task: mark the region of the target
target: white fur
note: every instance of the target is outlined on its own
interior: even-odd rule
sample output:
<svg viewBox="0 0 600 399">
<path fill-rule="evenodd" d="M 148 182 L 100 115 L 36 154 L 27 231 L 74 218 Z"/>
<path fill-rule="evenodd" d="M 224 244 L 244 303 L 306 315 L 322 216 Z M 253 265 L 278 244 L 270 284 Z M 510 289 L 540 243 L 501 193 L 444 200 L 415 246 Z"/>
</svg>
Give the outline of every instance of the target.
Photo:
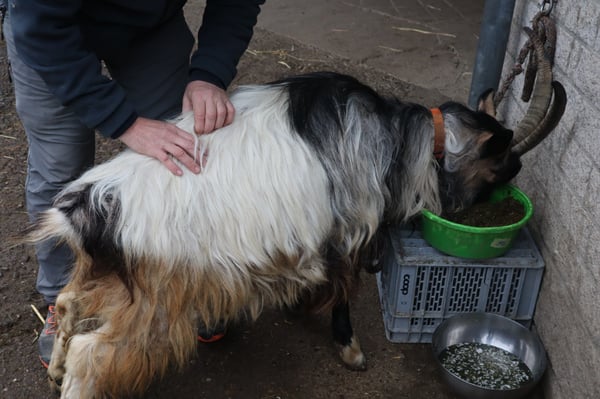
<svg viewBox="0 0 600 399">
<path fill-rule="evenodd" d="M 147 258 L 158 261 L 167 268 L 193 264 L 215 269 L 203 271 L 220 275 L 224 281 L 242 277 L 248 278 L 254 273 L 246 268 L 267 264 L 282 250 L 284 255 L 293 256 L 301 250 L 306 260 L 304 269 L 293 271 L 313 284 L 325 281 L 324 271 L 308 261 L 318 253 L 333 220 L 326 174 L 317 158 L 304 142 L 291 132 L 280 87 L 265 89 L 248 87 L 231 98 L 237 111 L 234 123 L 211 134 L 199 136 L 199 145 L 208 149 L 207 163 L 201 174 L 196 175 L 186 170 L 182 177 L 174 176 L 157 160 L 127 151 L 108 162 L 91 169 L 66 190 L 75 192 L 88 184 L 94 184 L 92 197 L 100 208 L 108 192 L 120 202 L 122 208 L 115 235 L 130 256 L 140 259 Z M 178 121 L 177 126 L 192 132 L 193 116 L 189 114 Z"/>
</svg>

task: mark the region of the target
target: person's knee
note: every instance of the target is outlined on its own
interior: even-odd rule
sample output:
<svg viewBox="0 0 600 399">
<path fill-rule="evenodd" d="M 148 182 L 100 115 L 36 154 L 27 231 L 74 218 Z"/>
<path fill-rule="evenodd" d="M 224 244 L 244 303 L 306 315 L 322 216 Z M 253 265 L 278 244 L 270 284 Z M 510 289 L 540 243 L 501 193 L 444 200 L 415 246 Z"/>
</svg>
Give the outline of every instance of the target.
<svg viewBox="0 0 600 399">
<path fill-rule="evenodd" d="M 60 124 L 40 126 L 41 121 L 35 121 L 35 127 L 26 126 L 29 143 L 28 167 L 26 185 L 26 199 L 28 211 L 33 212 L 45 209 L 51 205 L 56 195 L 69 183 L 78 177 L 86 170 L 94 164 L 95 138 L 91 132 L 74 130 L 70 132 L 67 127 L 60 128 Z M 50 131 L 46 130 L 49 126 L 61 132 L 54 134 Z"/>
</svg>

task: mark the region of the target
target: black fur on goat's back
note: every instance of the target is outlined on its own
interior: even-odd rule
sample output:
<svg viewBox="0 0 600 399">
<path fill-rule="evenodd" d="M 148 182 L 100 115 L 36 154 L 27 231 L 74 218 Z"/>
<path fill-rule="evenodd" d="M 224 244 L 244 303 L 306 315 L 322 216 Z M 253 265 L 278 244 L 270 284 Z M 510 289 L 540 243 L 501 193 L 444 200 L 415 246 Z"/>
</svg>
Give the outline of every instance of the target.
<svg viewBox="0 0 600 399">
<path fill-rule="evenodd" d="M 429 141 L 430 137 L 423 136 L 423 132 L 431 123 L 431 115 L 429 109 L 419 104 L 403 101 L 392 96 L 383 96 L 369 86 L 350 76 L 334 72 L 317 72 L 287 78 L 273 83 L 284 87 L 288 95 L 289 102 L 287 110 L 292 129 L 300 138 L 314 149 L 331 179 L 336 175 L 346 173 L 348 179 L 372 171 L 355 169 L 345 171 L 334 170 L 340 165 L 348 165 L 343 154 L 354 148 L 344 146 L 343 141 L 353 142 L 346 135 L 359 134 L 361 142 L 358 156 L 370 162 L 379 162 L 370 158 L 377 154 L 386 163 L 385 168 L 389 174 L 385 177 L 388 188 L 392 191 L 389 206 L 395 209 L 386 210 L 386 218 L 396 221 L 402 214 L 394 204 L 402 191 L 406 189 L 405 171 L 413 166 L 406 163 L 415 158 L 415 152 L 421 149 L 420 143 Z M 336 187 L 348 186 L 346 181 L 332 181 L 332 196 L 337 199 Z"/>
<path fill-rule="evenodd" d="M 289 115 L 294 131 L 318 150 L 322 150 L 331 134 L 339 134 L 344 132 L 343 125 L 346 116 L 348 103 L 351 97 L 359 99 L 366 112 L 375 113 L 381 115 L 387 115 L 388 102 L 370 87 L 362 83 L 353 77 L 333 72 L 316 72 L 283 79 L 272 83 L 285 85 L 287 89 L 290 103 L 288 109 Z"/>
<path fill-rule="evenodd" d="M 385 126 L 385 131 L 397 133 L 394 142 L 396 151 L 402 150 L 404 140 L 409 139 L 405 136 L 430 119 L 430 111 L 425 107 L 419 104 L 408 102 L 404 102 L 394 97 L 386 97 L 381 95 L 371 87 L 350 76 L 334 72 L 316 72 L 291 77 L 271 83 L 285 86 L 289 96 L 288 114 L 294 131 L 321 154 L 328 151 L 327 146 L 345 132 L 345 119 L 349 110 L 349 104 L 352 99 L 355 107 L 359 108 L 363 118 L 371 117 L 377 118 L 379 123 Z"/>
</svg>

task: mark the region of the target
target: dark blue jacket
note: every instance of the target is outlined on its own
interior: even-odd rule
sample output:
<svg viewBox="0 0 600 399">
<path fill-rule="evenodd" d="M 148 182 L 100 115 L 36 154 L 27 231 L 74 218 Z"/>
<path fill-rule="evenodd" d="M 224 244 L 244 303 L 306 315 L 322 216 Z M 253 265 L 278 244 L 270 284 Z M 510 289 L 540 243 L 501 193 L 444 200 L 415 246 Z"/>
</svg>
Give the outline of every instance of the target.
<svg viewBox="0 0 600 399">
<path fill-rule="evenodd" d="M 104 136 L 117 138 L 136 120 L 137 114 L 120 86 L 102 75 L 99 59 L 118 62 L 120 56 L 126 53 L 134 41 L 181 13 L 186 0 L 9 0 L 11 25 L 17 51 L 25 63 L 38 72 L 50 90 L 66 106 L 70 107 L 88 127 L 99 130 Z M 202 25 L 198 33 L 198 49 L 192 56 L 190 70 L 190 80 L 204 80 L 226 89 L 236 75 L 236 65 L 248 46 L 263 0 L 207 0 Z"/>
</svg>

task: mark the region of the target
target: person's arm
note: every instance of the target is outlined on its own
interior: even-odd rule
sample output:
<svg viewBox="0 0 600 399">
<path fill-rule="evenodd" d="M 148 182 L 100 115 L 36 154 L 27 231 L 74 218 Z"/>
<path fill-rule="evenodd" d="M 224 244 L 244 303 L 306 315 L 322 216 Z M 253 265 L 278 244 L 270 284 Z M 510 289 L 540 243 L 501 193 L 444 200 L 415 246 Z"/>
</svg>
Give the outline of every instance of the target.
<svg viewBox="0 0 600 399">
<path fill-rule="evenodd" d="M 16 6 L 10 10 L 11 20 L 16 49 L 20 56 L 27 65 L 39 73 L 50 91 L 58 98 L 61 103 L 74 111 L 82 123 L 108 137 L 118 138 L 135 151 L 157 159 L 174 174 L 181 175 L 183 170 L 173 161 L 177 159 L 192 172 L 199 173 L 200 167 L 194 160 L 194 138 L 185 132 L 168 123 L 139 117 L 132 104 L 127 101 L 125 92 L 119 85 L 102 74 L 101 63 L 94 53 L 85 48 L 81 31 L 77 18 L 83 0 L 29 0 L 15 2 Z"/>
<path fill-rule="evenodd" d="M 198 35 L 198 47 L 191 58 L 190 75 L 190 80 L 199 80 L 211 83 L 223 89 L 227 88 L 235 76 L 239 60 L 247 48 L 253 34 L 253 29 L 257 22 L 257 18 L 264 0 L 207 0 L 202 22 Z"/>
<path fill-rule="evenodd" d="M 124 133 L 138 117 L 132 105 L 127 102 L 125 92 L 114 82 L 102 75 L 101 64 L 96 55 L 84 47 L 81 31 L 76 22 L 82 0 L 29 0 L 15 2 L 16 6 L 10 10 L 11 20 L 16 49 L 23 61 L 38 73 L 45 82 L 48 88 L 59 100 L 64 105 L 72 109 L 83 123 L 90 128 L 96 129 L 105 136 L 115 138 Z"/>
<path fill-rule="evenodd" d="M 225 91 L 237 73 L 237 65 L 241 57 L 247 48 L 253 34 L 253 29 L 256 24 L 261 5 L 265 0 L 207 0 L 202 22 L 198 35 L 198 49 L 194 53 L 191 59 L 190 72 L 190 82 L 186 90 L 183 101 L 183 110 L 193 110 L 195 117 L 195 131 L 200 134 L 206 133 L 228 124 L 233 120 L 234 110 L 226 95 Z"/>
</svg>

